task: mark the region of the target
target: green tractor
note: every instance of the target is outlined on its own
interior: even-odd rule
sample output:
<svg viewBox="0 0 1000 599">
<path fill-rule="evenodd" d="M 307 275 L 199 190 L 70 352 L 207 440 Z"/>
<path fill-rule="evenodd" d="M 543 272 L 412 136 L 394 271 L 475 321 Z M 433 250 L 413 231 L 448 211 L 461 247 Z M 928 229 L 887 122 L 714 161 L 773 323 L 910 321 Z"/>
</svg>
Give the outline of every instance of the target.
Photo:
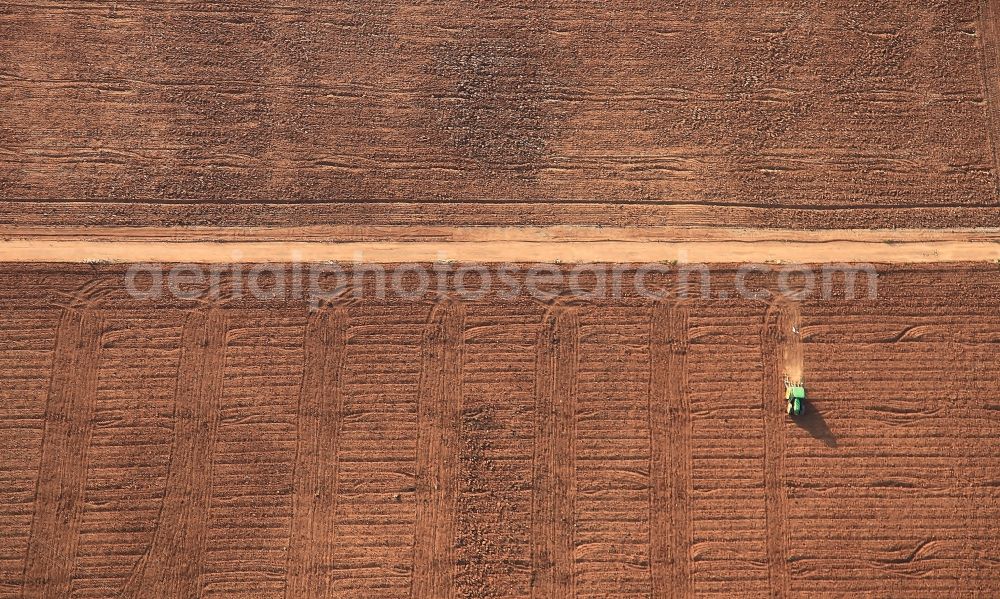
<svg viewBox="0 0 1000 599">
<path fill-rule="evenodd" d="M 806 392 L 802 382 L 793 382 L 786 377 L 785 380 L 785 397 L 787 404 L 787 413 L 792 416 L 801 416 L 805 411 Z"/>
</svg>

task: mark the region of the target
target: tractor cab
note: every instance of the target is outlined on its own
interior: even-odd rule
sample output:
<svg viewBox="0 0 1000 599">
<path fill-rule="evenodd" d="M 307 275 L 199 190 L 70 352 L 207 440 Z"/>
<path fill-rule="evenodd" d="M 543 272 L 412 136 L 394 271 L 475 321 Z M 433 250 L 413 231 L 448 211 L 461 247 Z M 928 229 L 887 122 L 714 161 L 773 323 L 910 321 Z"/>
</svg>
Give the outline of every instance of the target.
<svg viewBox="0 0 1000 599">
<path fill-rule="evenodd" d="M 792 416 L 799 416 L 803 414 L 805 410 L 805 404 L 806 394 L 804 386 L 801 382 L 794 383 L 786 379 L 785 384 L 786 388 L 785 397 L 787 404 L 787 413 Z"/>
</svg>

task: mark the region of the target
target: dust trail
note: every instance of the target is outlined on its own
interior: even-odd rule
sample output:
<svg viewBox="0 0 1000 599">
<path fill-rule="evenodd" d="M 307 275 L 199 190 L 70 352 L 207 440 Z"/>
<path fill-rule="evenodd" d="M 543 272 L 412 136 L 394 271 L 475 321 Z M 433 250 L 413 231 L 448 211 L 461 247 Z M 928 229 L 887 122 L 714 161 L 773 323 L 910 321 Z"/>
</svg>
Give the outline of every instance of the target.
<svg viewBox="0 0 1000 599">
<path fill-rule="evenodd" d="M 801 333 L 801 313 L 798 303 L 786 302 L 780 309 L 777 325 L 779 329 L 781 342 L 782 362 L 785 374 L 791 382 L 803 382 L 804 372 L 804 364 L 803 347 Z"/>
<path fill-rule="evenodd" d="M 575 549 L 574 544 L 575 508 L 574 499 L 576 491 L 575 458 L 576 376 L 579 340 L 579 317 L 577 309 L 557 306 L 546 313 L 539 339 L 536 370 L 536 425 L 532 506 L 532 597 L 564 599 L 575 595 Z"/>
<path fill-rule="evenodd" d="M 211 466 L 222 393 L 226 338 L 226 317 L 223 309 L 212 307 L 190 313 L 184 325 L 174 408 L 174 437 L 171 450 L 170 464 L 160 514 L 150 547 L 138 564 L 123 589 L 122 596 L 150 598 L 199 597 L 201 590 L 201 571 L 209 525 L 209 513 L 212 485 Z"/>
<path fill-rule="evenodd" d="M 348 336 L 348 316 L 346 308 L 315 310 L 308 317 L 304 338 L 305 361 L 298 408 L 298 435 L 294 479 L 293 511 L 288 552 L 286 597 L 318 598 L 332 595 L 331 573 L 334 560 L 335 532 L 339 467 L 338 452 L 343 414 L 344 394 L 343 376 Z"/>
<path fill-rule="evenodd" d="M 79 539 L 79 529 L 86 486 L 87 459 L 97 392 L 97 383 L 103 322 L 101 316 L 92 309 L 68 307 L 63 312 L 57 329 L 53 363 L 46 409 L 45 424 L 31 532 L 25 561 L 22 588 L 22 597 L 64 598 L 71 596 L 73 564 Z"/>
<path fill-rule="evenodd" d="M 418 599 L 429 597 L 449 598 L 454 596 L 455 548 L 457 519 L 456 504 L 459 488 L 458 473 L 462 401 L 462 379 L 465 308 L 460 302 L 444 301 L 433 308 L 425 333 L 423 362 L 419 393 L 416 480 L 416 514 L 411 597 Z"/>
<path fill-rule="evenodd" d="M 686 597 L 692 594 L 691 565 L 692 523 L 690 509 L 692 457 L 691 448 L 691 408 L 687 390 L 688 309 L 684 303 L 657 303 L 653 309 L 650 336 L 649 416 L 650 422 L 650 569 L 653 598 Z"/>
<path fill-rule="evenodd" d="M 787 557 L 788 542 L 786 521 L 788 516 L 787 499 L 784 486 L 786 406 L 784 399 L 784 377 L 802 373 L 801 344 L 791 327 L 799 321 L 799 309 L 797 304 L 781 299 L 768 306 L 761 332 L 762 367 L 762 415 L 765 441 L 764 450 L 764 469 L 766 544 L 768 576 L 772 596 L 784 597 L 789 595 L 790 585 Z"/>
</svg>

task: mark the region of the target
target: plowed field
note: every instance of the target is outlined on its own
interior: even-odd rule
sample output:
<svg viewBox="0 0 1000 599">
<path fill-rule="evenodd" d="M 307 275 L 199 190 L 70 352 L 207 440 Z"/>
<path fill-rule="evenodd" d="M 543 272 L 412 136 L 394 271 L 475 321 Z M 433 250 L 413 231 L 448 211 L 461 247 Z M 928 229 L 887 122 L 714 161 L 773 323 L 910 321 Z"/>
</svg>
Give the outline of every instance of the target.
<svg viewBox="0 0 1000 599">
<path fill-rule="evenodd" d="M 1000 593 L 1000 319 L 1000 268 L 991 264 L 882 268 L 877 299 L 680 299 L 651 302 L 627 296 L 602 302 L 462 300 L 439 294 L 418 302 L 362 300 L 337 302 L 312 312 L 296 301 L 146 302 L 125 297 L 115 266 L 0 266 L 0 531 L 0 595 L 14 597 L 512 597 L 746 595 L 994 596 Z M 784 414 L 782 377 L 800 367 L 810 393 L 807 417 L 794 421 Z M 724 286 L 733 274 L 721 268 L 712 282 Z"/>
<path fill-rule="evenodd" d="M 7 2 L 0 11 L 0 220 L 4 224 L 45 223 L 268 225 L 285 223 L 408 224 L 414 220 L 452 225 L 599 224 L 622 226 L 671 223 L 829 228 L 987 226 L 1000 222 L 996 152 L 1000 115 L 999 0 L 672 1 L 459 2 L 299 0 L 276 4 L 242 0 L 220 3 L 44 0 Z"/>
</svg>

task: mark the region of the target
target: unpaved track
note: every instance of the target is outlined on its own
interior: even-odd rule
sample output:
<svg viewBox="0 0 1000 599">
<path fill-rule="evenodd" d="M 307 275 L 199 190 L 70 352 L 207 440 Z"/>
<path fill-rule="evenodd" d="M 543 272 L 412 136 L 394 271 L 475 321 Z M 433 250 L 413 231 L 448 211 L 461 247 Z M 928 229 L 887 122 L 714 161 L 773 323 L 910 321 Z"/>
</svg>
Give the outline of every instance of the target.
<svg viewBox="0 0 1000 599">
<path fill-rule="evenodd" d="M 819 231 L 681 228 L 609 229 L 584 227 L 492 228 L 438 228 L 422 230 L 378 229 L 368 231 L 329 229 L 286 231 L 227 231 L 209 230 L 195 233 L 197 240 L 185 239 L 181 233 L 174 240 L 155 234 L 151 237 L 134 231 L 120 237 L 116 231 L 96 231 L 94 240 L 82 231 L 68 237 L 50 233 L 42 237 L 14 236 L 0 240 L 0 262 L 39 262 L 72 263 L 87 262 L 140 263 L 174 262 L 193 263 L 370 262 L 393 263 L 445 261 L 501 263 L 506 262 L 561 262 L 570 263 L 663 262 L 702 263 L 765 262 L 808 263 L 841 262 L 928 263 L 1000 260 L 1000 231 L 995 228 L 924 231 L 911 229 L 899 231 L 841 230 Z"/>
<path fill-rule="evenodd" d="M 1000 273 L 995 265 L 880 267 L 879 300 L 801 299 L 796 304 L 732 299 L 653 304 L 632 296 L 605 303 L 461 301 L 432 295 L 419 302 L 357 300 L 311 312 L 299 301 L 146 304 L 114 291 L 121 266 L 0 266 L 0 307 L 8 317 L 0 329 L 0 360 L 5 366 L 0 441 L 19 446 L 0 455 L 0 523 L 9 541 L 0 551 L 0 596 L 55 596 L 68 590 L 94 597 L 199 595 L 284 597 L 308 592 L 334 597 L 410 597 L 427 588 L 431 596 L 486 597 L 701 594 L 792 595 L 820 590 L 833 594 L 991 596 L 1000 592 L 995 474 L 1000 466 L 1000 374 L 996 360 Z M 781 380 L 789 355 L 800 355 L 810 395 L 809 415 L 798 422 L 785 417 Z M 67 495 L 48 491 L 42 472 L 60 457 Z M 89 287 L 103 289 L 101 299 L 67 315 L 66 299 Z M 53 400 L 91 401 L 93 408 L 63 414 Z M 55 367 L 71 372 L 80 386 L 49 385 Z M 42 554 L 56 557 L 42 578 L 37 566 Z M 60 555 L 46 540 L 77 549 Z M 80 319 L 94 322 L 77 342 Z M 720 266 L 718 285 L 734 274 Z M 979 401 L 961 401 L 974 387 Z"/>
</svg>

